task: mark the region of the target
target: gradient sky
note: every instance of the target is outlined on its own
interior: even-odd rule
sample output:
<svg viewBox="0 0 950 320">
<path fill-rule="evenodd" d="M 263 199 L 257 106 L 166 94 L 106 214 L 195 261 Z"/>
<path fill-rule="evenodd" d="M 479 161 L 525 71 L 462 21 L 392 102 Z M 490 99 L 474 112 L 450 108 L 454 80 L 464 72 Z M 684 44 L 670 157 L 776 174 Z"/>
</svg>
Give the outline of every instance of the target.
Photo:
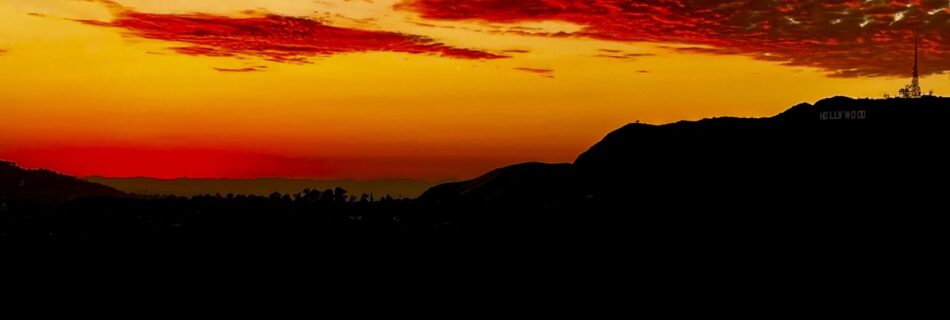
<svg viewBox="0 0 950 320">
<path fill-rule="evenodd" d="M 950 90 L 950 1 L 842 1 L 524 0 L 212 0 L 0 0 L 0 158 L 75 175 L 182 177 L 416 178 L 421 179 L 468 178 L 502 165 L 526 161 L 568 162 L 611 130 L 630 122 L 660 123 L 717 116 L 769 117 L 795 104 L 831 96 L 880 97 L 905 85 L 911 72 L 914 32 L 922 38 L 922 88 L 946 95 Z"/>
</svg>

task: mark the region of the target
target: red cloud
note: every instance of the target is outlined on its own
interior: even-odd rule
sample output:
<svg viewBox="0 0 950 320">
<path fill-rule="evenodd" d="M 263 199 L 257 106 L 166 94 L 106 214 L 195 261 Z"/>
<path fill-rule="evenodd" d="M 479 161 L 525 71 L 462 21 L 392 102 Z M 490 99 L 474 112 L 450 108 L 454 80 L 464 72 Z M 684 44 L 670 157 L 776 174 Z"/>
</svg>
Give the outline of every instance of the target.
<svg viewBox="0 0 950 320">
<path fill-rule="evenodd" d="M 950 6 L 946 0 L 797 0 L 775 1 L 735 0 L 521 0 L 407 0 L 396 7 L 419 12 L 423 18 L 449 20 L 478 20 L 496 23 L 555 20 L 582 25 L 585 29 L 573 35 L 615 41 L 674 42 L 710 46 L 680 50 L 716 54 L 742 54 L 765 60 L 780 61 L 788 65 L 818 67 L 837 77 L 872 76 L 905 76 L 909 74 L 915 33 L 922 38 L 922 74 L 932 74 L 950 71 L 950 49 L 947 38 L 950 33 Z"/>
<path fill-rule="evenodd" d="M 233 17 L 204 14 L 156 14 L 139 12 L 105 0 L 95 1 L 104 3 L 113 11 L 114 19 L 110 22 L 83 20 L 78 21 L 89 25 L 122 29 L 129 35 L 143 38 L 183 43 L 185 45 L 172 48 L 178 53 L 190 55 L 215 56 L 255 56 L 278 62 L 306 63 L 309 57 L 358 52 L 380 51 L 438 55 L 445 57 L 465 59 L 489 59 L 506 58 L 506 56 L 475 50 L 451 47 L 427 37 L 390 32 L 363 30 L 330 26 L 314 20 L 253 12 L 245 12 L 246 17 Z"/>
</svg>

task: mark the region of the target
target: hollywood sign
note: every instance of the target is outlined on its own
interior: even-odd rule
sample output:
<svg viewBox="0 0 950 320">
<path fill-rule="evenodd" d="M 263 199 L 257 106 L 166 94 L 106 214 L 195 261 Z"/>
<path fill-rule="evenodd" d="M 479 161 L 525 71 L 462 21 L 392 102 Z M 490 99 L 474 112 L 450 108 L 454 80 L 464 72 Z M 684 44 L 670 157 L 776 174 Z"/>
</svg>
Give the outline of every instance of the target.
<svg viewBox="0 0 950 320">
<path fill-rule="evenodd" d="M 863 120 L 867 118 L 867 114 L 866 110 L 852 110 L 848 111 L 842 110 L 837 111 L 830 111 L 820 112 L 819 115 L 820 120 L 824 121 L 833 120 Z"/>
</svg>

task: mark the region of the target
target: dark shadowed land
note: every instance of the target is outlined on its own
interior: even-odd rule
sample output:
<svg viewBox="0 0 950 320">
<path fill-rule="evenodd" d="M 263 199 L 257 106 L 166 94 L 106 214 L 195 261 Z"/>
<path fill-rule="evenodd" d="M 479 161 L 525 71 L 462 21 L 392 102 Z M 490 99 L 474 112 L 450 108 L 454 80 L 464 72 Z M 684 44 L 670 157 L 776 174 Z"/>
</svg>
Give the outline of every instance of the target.
<svg viewBox="0 0 950 320">
<path fill-rule="evenodd" d="M 118 198 L 130 195 L 110 187 L 41 169 L 29 170 L 17 167 L 15 163 L 0 161 L 0 213 L 7 213 L 12 203 L 30 203 L 52 205 L 65 203 L 83 198 L 94 197 Z"/>
<path fill-rule="evenodd" d="M 926 222 L 946 212 L 950 157 L 946 150 L 950 136 L 950 99 L 934 97 L 911 99 L 864 100 L 836 97 L 813 104 L 801 104 L 769 119 L 719 118 L 660 125 L 630 124 L 613 132 L 569 164 L 526 163 L 499 169 L 472 180 L 434 186 L 417 199 L 374 198 L 340 188 L 310 189 L 266 195 L 215 195 L 188 197 L 131 195 L 105 186 L 44 171 L 22 170 L 11 164 L 0 165 L 0 209 L 3 217 L 0 236 L 4 241 L 90 241 L 168 243 L 220 242 L 232 245 L 239 242 L 311 244 L 343 239 L 386 244 L 403 237 L 467 237 L 496 240 L 509 236 L 526 238 L 549 245 L 575 246 L 595 240 L 602 244 L 630 245 L 645 251 L 675 249 L 701 254 L 723 249 L 746 248 L 740 252 L 784 252 L 807 247 L 831 256 L 866 250 L 909 250 L 907 243 L 933 243 L 937 224 Z"/>
<path fill-rule="evenodd" d="M 429 188 L 443 182 L 436 182 L 406 179 L 358 180 L 327 180 L 305 179 L 266 178 L 252 179 L 191 179 L 187 178 L 175 179 L 87 177 L 84 180 L 112 187 L 125 192 L 146 195 L 163 195 L 192 196 L 208 194 L 238 194 L 266 196 L 276 192 L 287 194 L 292 194 L 305 189 L 333 189 L 340 186 L 353 194 L 371 194 L 377 197 L 390 196 L 397 198 L 416 198 Z"/>
<path fill-rule="evenodd" d="M 611 133 L 569 164 L 528 163 L 498 169 L 473 180 L 445 184 L 432 188 L 420 197 L 420 201 L 465 207 L 562 207 L 649 208 L 653 211 L 705 210 L 719 207 L 734 212 L 739 209 L 771 214 L 781 210 L 821 211 L 825 209 L 845 210 L 870 207 L 883 201 L 910 210 L 916 202 L 900 202 L 896 199 L 938 200 L 947 188 L 944 183 L 932 188 L 930 182 L 947 181 L 950 158 L 945 151 L 950 134 L 950 99 L 937 97 L 877 100 L 835 97 L 812 104 L 803 103 L 771 118 L 717 118 L 660 125 L 630 124 Z"/>
</svg>

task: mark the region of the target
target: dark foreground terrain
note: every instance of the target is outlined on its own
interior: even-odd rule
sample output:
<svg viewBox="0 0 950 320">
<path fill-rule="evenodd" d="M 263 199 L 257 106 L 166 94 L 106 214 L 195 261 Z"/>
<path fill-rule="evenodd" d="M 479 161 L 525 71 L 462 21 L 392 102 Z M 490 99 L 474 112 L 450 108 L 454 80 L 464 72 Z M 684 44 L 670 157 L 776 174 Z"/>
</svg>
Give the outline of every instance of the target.
<svg viewBox="0 0 950 320">
<path fill-rule="evenodd" d="M 499 241 L 516 237 L 549 245 L 599 241 L 612 244 L 635 243 L 641 248 L 658 248 L 678 244 L 688 248 L 746 247 L 765 252 L 810 245 L 830 254 L 855 252 L 854 242 L 875 250 L 902 250 L 906 244 L 935 241 L 938 226 L 929 222 L 947 213 L 948 141 L 950 134 L 950 98 L 864 100 L 836 97 L 813 104 L 800 104 L 774 117 L 757 119 L 721 118 L 661 125 L 630 124 L 611 133 L 570 164 L 527 163 L 499 169 L 473 180 L 439 185 L 412 201 L 351 195 L 344 190 L 303 190 L 297 193 L 265 196 L 215 195 L 188 197 L 131 195 L 104 186 L 45 171 L 23 170 L 10 163 L 0 163 L 0 243 L 68 242 L 149 243 L 290 243 L 301 244 L 360 241 L 390 245 L 397 239 Z"/>
</svg>

